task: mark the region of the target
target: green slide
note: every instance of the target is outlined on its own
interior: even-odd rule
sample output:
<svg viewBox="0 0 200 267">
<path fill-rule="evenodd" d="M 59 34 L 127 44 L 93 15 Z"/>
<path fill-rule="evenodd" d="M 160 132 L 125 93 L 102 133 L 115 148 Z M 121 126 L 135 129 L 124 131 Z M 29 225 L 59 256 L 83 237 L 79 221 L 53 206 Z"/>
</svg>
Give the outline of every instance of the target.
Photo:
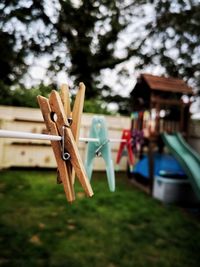
<svg viewBox="0 0 200 267">
<path fill-rule="evenodd" d="M 180 133 L 178 133 L 171 135 L 164 133 L 162 137 L 166 145 L 174 156 L 178 161 L 182 167 L 188 177 L 195 192 L 199 199 L 200 199 L 200 155 L 189 146 L 183 138 Z"/>
</svg>

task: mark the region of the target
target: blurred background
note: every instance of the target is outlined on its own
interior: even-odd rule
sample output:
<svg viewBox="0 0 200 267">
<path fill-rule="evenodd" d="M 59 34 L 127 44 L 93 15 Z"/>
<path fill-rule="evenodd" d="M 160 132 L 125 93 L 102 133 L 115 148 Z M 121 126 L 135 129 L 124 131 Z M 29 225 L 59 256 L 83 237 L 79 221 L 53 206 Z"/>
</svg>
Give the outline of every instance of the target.
<svg viewBox="0 0 200 267">
<path fill-rule="evenodd" d="M 156 113 L 151 116 L 152 128 L 161 135 L 161 126 L 171 132 L 178 127 L 178 123 L 184 127 L 183 134 L 189 134 L 190 143 L 196 151 L 200 151 L 200 0 L 151 0 L 147 1 L 123 0 L 101 0 L 0 0 L 0 128 L 38 133 L 47 133 L 36 100 L 36 95 L 48 96 L 52 89 L 59 90 L 62 83 L 67 83 L 70 88 L 72 103 L 77 91 L 79 82 L 86 84 L 86 94 L 81 129 L 81 136 L 88 137 L 93 114 L 104 114 L 109 128 L 109 135 L 113 138 L 121 138 L 123 129 L 135 129 L 145 124 L 144 113 L 141 125 L 139 106 L 144 111 L 141 95 L 146 99 L 147 91 L 175 103 L 179 97 L 184 106 L 182 111 L 164 106 L 165 111 L 159 109 L 159 121 L 156 127 Z M 76 200 L 72 205 L 67 203 L 62 185 L 56 185 L 56 166 L 49 142 L 12 140 L 0 138 L 0 213 L 0 266 L 63 266 L 80 267 L 99 266 L 114 267 L 129 266 L 198 267 L 200 260 L 199 250 L 200 244 L 199 202 L 191 203 L 184 202 L 177 206 L 153 198 L 146 191 L 153 189 L 149 181 L 138 186 L 138 180 L 134 182 L 127 161 L 127 153 L 124 153 L 116 174 L 116 193 L 109 192 L 105 170 L 105 162 L 101 159 L 95 159 L 95 172 L 92 179 L 92 185 L 95 194 L 92 199 L 86 198 L 80 184 L 75 182 Z M 151 158 L 149 145 L 141 140 L 140 145 L 146 148 L 134 152 L 138 162 L 147 156 Z M 78 145 L 80 154 L 84 158 L 87 145 L 82 143 Z M 119 147 L 117 143 L 112 145 L 112 154 L 115 161 Z M 156 88 L 150 84 L 154 78 L 161 83 L 158 92 Z M 176 78 L 175 89 L 171 90 L 170 76 Z M 160 139 L 156 139 L 156 150 L 161 150 Z M 174 193 L 174 188 L 166 189 L 170 198 Z M 194 176 L 198 185 L 198 162 Z M 156 185 L 159 193 L 161 183 L 160 179 Z M 182 191 L 182 196 L 187 200 L 186 191 Z M 169 77 L 169 80 L 162 80 L 162 76 Z M 187 86 L 188 96 L 184 95 Z M 194 169 L 192 164 L 188 170 Z M 137 111 L 136 117 L 132 111 Z M 162 116 L 166 117 L 165 123 Z"/>
<path fill-rule="evenodd" d="M 199 65 L 200 61 L 199 32 L 199 0 L 165 1 L 82 1 L 77 0 L 71 1 L 48 0 L 40 1 L 25 1 L 1 1 L 0 10 L 0 33 L 1 47 L 0 51 L 1 85 L 0 103 L 4 105 L 25 106 L 37 106 L 35 97 L 39 92 L 44 95 L 49 93 L 52 88 L 57 88 L 61 83 L 67 82 L 73 90 L 81 80 L 87 87 L 85 111 L 92 111 L 98 108 L 98 113 L 115 112 L 122 114 L 129 114 L 130 110 L 129 95 L 135 84 L 137 76 L 142 72 L 147 72 L 155 75 L 167 75 L 184 79 L 194 90 L 196 94 L 196 103 L 192 110 L 196 113 L 199 109 L 198 95 L 200 80 Z"/>
</svg>

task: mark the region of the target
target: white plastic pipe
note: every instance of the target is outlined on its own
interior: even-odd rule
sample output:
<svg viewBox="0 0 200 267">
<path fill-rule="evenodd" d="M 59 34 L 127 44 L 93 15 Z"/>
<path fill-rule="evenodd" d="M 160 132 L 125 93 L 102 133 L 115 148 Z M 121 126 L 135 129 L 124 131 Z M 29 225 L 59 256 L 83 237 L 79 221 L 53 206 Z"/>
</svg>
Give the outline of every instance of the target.
<svg viewBox="0 0 200 267">
<path fill-rule="evenodd" d="M 46 134 L 39 134 L 26 132 L 14 131 L 4 130 L 0 130 L 0 137 L 5 138 L 9 138 L 26 139 L 44 140 L 57 141 L 61 141 L 61 136 L 50 135 Z"/>
<path fill-rule="evenodd" d="M 99 142 L 99 139 L 97 138 L 89 138 L 85 137 L 87 138 L 83 137 L 81 137 L 80 136 L 79 141 L 84 142 Z"/>
<path fill-rule="evenodd" d="M 110 142 L 118 142 L 116 143 L 120 142 L 118 143 L 123 142 L 127 142 L 127 140 L 125 139 L 113 139 L 115 138 L 111 139 L 113 138 L 109 139 Z"/>
<path fill-rule="evenodd" d="M 62 137 L 60 136 L 44 134 L 31 133 L 27 132 L 15 131 L 4 130 L 0 130 L 0 138 L 9 138 L 24 139 L 41 140 L 59 141 L 63 140 L 62 139 Z M 80 136 L 79 141 L 84 142 L 99 142 L 99 139 L 97 138 L 87 138 L 81 137 Z M 110 142 L 126 142 L 126 140 L 124 139 L 109 139 Z"/>
</svg>

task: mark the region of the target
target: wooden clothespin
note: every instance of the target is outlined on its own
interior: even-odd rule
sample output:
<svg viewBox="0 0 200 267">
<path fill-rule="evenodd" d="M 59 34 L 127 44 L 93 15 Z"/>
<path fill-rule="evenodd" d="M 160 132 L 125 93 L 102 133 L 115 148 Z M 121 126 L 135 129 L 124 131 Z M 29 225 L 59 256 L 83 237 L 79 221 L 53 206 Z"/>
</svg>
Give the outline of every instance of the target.
<svg viewBox="0 0 200 267">
<path fill-rule="evenodd" d="M 92 196 L 93 192 L 87 177 L 78 149 L 76 142 L 78 138 L 73 136 L 78 134 L 80 127 L 80 113 L 76 104 L 77 111 L 75 113 L 77 116 L 74 115 L 74 120 L 78 125 L 73 127 L 73 134 L 71 128 L 74 123 L 74 121 L 70 127 L 69 118 L 68 116 L 71 111 L 69 97 L 67 96 L 68 92 L 67 90 L 65 93 L 63 88 L 61 91 L 61 98 L 57 91 L 53 90 L 50 95 L 49 99 L 38 95 L 38 100 L 48 132 L 53 135 L 58 135 L 62 136 L 62 142 L 52 141 L 51 142 L 54 153 L 58 167 L 59 175 L 61 180 L 63 184 L 66 195 L 68 201 L 71 202 L 75 199 L 72 176 L 73 169 L 86 193 L 88 196 Z M 79 97 L 83 93 L 79 93 L 78 99 L 80 98 L 82 100 L 76 102 L 80 103 L 83 99 Z M 85 87 L 81 83 L 80 87 Z"/>
<path fill-rule="evenodd" d="M 115 178 L 114 167 L 112 158 L 111 149 L 108 137 L 108 133 L 106 125 L 105 118 L 102 116 L 94 116 L 92 120 L 92 124 L 91 124 L 89 136 L 92 138 L 96 138 L 100 140 L 97 142 L 90 142 L 88 145 L 87 149 L 85 166 L 87 174 L 88 174 L 88 178 L 91 179 L 93 168 L 93 162 L 95 157 L 98 156 L 102 156 L 105 162 L 106 168 L 107 178 L 110 191 L 115 191 Z"/>
<path fill-rule="evenodd" d="M 126 142 L 121 142 L 119 147 L 116 160 L 116 163 L 118 166 L 123 155 L 125 148 L 128 156 L 128 160 L 130 168 L 130 170 L 132 170 L 134 165 L 134 156 L 132 146 L 132 135 L 130 130 L 128 129 L 124 129 L 122 133 L 121 139 L 124 140 L 126 140 Z"/>
</svg>

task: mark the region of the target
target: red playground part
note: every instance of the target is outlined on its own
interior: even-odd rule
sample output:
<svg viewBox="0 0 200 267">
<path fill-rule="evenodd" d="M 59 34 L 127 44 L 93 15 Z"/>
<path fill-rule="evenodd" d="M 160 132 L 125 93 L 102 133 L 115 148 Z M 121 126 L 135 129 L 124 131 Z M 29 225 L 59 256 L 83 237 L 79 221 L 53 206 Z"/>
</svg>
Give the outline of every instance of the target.
<svg viewBox="0 0 200 267">
<path fill-rule="evenodd" d="M 133 167 L 134 163 L 134 156 L 132 148 L 132 140 L 131 131 L 127 129 L 124 129 L 122 133 L 122 135 L 121 139 L 123 139 L 120 144 L 117 154 L 116 164 L 119 164 L 120 161 L 122 156 L 123 156 L 123 152 L 125 148 L 126 148 L 128 156 L 128 160 L 130 167 Z M 125 143 L 124 141 L 125 139 L 126 141 Z"/>
</svg>

